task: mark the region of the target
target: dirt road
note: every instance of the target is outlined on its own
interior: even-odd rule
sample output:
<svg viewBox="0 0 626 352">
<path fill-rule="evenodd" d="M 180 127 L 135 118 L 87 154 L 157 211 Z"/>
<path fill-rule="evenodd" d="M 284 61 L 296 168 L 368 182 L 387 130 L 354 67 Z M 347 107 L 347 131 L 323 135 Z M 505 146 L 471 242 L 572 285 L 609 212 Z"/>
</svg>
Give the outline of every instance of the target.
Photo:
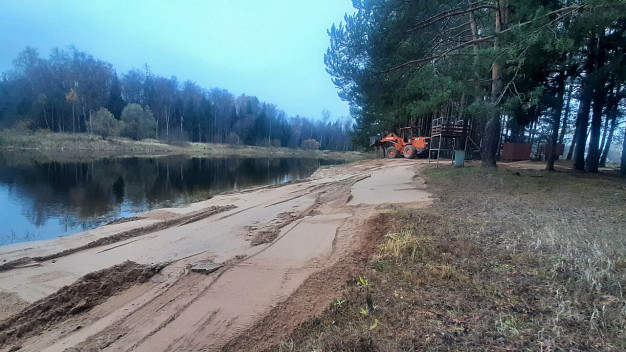
<svg viewBox="0 0 626 352">
<path fill-rule="evenodd" d="M 312 275 L 334 265 L 358 248 L 371 225 L 368 221 L 389 203 L 423 207 L 429 203 L 429 197 L 416 173 L 422 162 L 402 160 L 374 160 L 322 169 L 308 180 L 276 187 L 263 187 L 220 196 L 183 208 L 158 210 L 83 233 L 53 240 L 0 247 L 0 321 L 19 313 L 20 309 L 48 296 L 88 274 L 130 261 L 146 266 L 160 264 L 160 272 L 147 281 L 116 292 L 99 304 L 52 315 L 52 325 L 37 328 L 38 317 L 21 317 L 25 328 L 7 327 L 0 347 L 6 349 L 19 346 L 24 351 L 104 350 L 109 351 L 218 351 L 259 322 L 274 308 L 287 300 Z M 294 322 L 306 320 L 312 312 L 291 305 Z M 98 283 L 109 290 L 116 282 Z M 202 273 L 202 265 L 218 270 Z"/>
</svg>

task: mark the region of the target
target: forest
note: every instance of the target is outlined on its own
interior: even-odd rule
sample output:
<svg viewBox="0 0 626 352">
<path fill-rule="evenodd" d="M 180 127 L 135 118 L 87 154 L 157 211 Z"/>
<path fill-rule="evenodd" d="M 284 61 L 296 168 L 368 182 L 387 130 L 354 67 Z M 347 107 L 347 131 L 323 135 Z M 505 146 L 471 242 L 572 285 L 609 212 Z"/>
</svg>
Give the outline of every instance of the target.
<svg viewBox="0 0 626 352">
<path fill-rule="evenodd" d="M 356 12 L 328 30 L 331 44 L 325 56 L 325 63 L 341 97 L 349 102 L 357 122 L 354 135 L 356 143 L 366 144 L 368 136 L 384 131 L 392 131 L 403 126 L 429 126 L 433 118 L 458 118 L 471 120 L 474 140 L 479 148 L 483 167 L 495 167 L 502 142 L 542 143 L 555 152 L 557 143 L 568 144 L 563 157 L 574 160 L 574 169 L 595 172 L 606 163 L 610 150 L 626 150 L 623 119 L 625 103 L 626 0 L 444 0 L 422 1 L 386 0 L 352 0 Z M 555 153 L 546 153 L 547 169 L 554 170 Z M 626 175 L 626 152 L 621 152 L 621 172 Z"/>
<path fill-rule="evenodd" d="M 97 134 L 105 138 L 119 135 L 137 140 L 151 138 L 171 142 L 204 142 L 271 146 L 320 148 L 331 150 L 347 150 L 351 148 L 349 134 L 353 121 L 348 118 L 332 119 L 330 112 L 323 110 L 320 117 L 288 116 L 275 105 L 244 94 L 237 97 L 226 90 L 218 88 L 206 89 L 191 81 L 179 82 L 176 77 L 165 78 L 152 73 L 147 63 L 140 69 L 133 69 L 119 76 L 111 64 L 100 60 L 72 46 L 66 49 L 53 48 L 48 58 L 42 57 L 35 48 L 27 47 L 13 60 L 13 69 L 3 73 L 0 79 L 0 128 L 12 128 L 28 130 L 45 129 L 56 132 Z"/>
</svg>

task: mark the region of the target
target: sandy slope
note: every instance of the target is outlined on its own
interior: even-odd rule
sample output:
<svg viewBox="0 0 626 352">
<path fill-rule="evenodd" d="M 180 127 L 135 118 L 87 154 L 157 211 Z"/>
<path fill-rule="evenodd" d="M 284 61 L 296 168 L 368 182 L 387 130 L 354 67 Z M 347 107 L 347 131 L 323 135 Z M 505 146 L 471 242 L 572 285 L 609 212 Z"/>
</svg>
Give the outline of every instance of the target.
<svg viewBox="0 0 626 352">
<path fill-rule="evenodd" d="M 264 187 L 221 196 L 183 208 L 152 211 L 133 221 L 109 225 L 91 231 L 54 240 L 0 247 L 0 262 L 27 257 L 42 257 L 84 245 L 96 239 L 135 229 L 148 229 L 126 240 L 82 250 L 50 260 L 34 261 L 0 272 L 0 294 L 10 297 L 12 306 L 36 301 L 75 281 L 85 274 L 130 260 L 140 264 L 169 263 L 162 271 L 148 282 L 134 287 L 85 312 L 67 318 L 40 334 L 18 341 L 24 351 L 102 350 L 111 351 L 174 351 L 219 350 L 267 316 L 271 309 L 285 301 L 313 274 L 333 265 L 355 250 L 368 228 L 364 226 L 384 203 L 404 203 L 409 206 L 423 206 L 430 201 L 415 173 L 420 161 L 398 160 L 369 161 L 323 169 L 307 180 L 278 187 Z M 207 275 L 189 271 L 192 265 L 203 260 L 225 264 L 219 270 Z M 188 222 L 173 220 L 214 207 L 229 205 L 234 208 Z M 16 311 L 0 304 L 0 314 L 12 314 Z M 302 321 L 310 314 L 294 307 Z"/>
</svg>

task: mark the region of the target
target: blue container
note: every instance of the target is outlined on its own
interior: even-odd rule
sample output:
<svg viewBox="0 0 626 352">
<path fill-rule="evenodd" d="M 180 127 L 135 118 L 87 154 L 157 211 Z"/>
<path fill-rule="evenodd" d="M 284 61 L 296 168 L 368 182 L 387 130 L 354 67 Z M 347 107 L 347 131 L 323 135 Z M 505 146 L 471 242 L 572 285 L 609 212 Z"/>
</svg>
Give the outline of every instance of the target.
<svg viewBox="0 0 626 352">
<path fill-rule="evenodd" d="M 465 151 L 463 150 L 455 150 L 455 154 L 454 165 L 456 167 L 464 167 L 465 155 Z"/>
</svg>

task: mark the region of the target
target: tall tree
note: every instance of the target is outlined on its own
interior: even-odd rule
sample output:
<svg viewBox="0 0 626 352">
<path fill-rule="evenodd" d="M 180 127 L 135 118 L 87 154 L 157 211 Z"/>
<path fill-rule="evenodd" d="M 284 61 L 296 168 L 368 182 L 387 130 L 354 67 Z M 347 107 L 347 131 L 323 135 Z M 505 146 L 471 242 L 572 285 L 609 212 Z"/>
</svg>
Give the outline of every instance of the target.
<svg viewBox="0 0 626 352">
<path fill-rule="evenodd" d="M 597 54 L 595 58 L 595 73 L 591 83 L 594 87 L 593 102 L 593 111 L 591 123 L 589 147 L 585 167 L 586 171 L 597 173 L 600 156 L 600 149 L 599 147 L 602 123 L 602 118 L 607 92 L 606 86 L 607 76 L 603 69 L 606 63 L 607 57 L 606 58 L 605 37 L 600 37 L 597 41 Z"/>
<path fill-rule="evenodd" d="M 121 118 L 121 114 L 126 104 L 122 97 L 122 93 L 119 79 L 116 73 L 114 73 L 111 81 L 109 93 L 109 97 L 107 102 L 106 107 L 111 114 L 118 120 Z"/>
<path fill-rule="evenodd" d="M 557 88 L 555 106 L 553 106 L 552 119 L 552 132 L 550 141 L 551 145 L 550 153 L 546 156 L 548 157 L 546 169 L 549 171 L 555 171 L 554 164 L 557 157 L 557 146 L 559 131 L 561 117 L 563 104 L 563 99 L 565 91 L 565 71 L 563 70 L 558 73 L 556 79 L 555 78 Z"/>
<path fill-rule="evenodd" d="M 142 71 L 134 69 L 129 71 L 123 75 L 122 80 L 122 93 L 124 100 L 128 103 L 143 104 L 144 100 L 143 98 L 144 94 L 143 90 L 144 88 L 145 75 Z"/>
</svg>

